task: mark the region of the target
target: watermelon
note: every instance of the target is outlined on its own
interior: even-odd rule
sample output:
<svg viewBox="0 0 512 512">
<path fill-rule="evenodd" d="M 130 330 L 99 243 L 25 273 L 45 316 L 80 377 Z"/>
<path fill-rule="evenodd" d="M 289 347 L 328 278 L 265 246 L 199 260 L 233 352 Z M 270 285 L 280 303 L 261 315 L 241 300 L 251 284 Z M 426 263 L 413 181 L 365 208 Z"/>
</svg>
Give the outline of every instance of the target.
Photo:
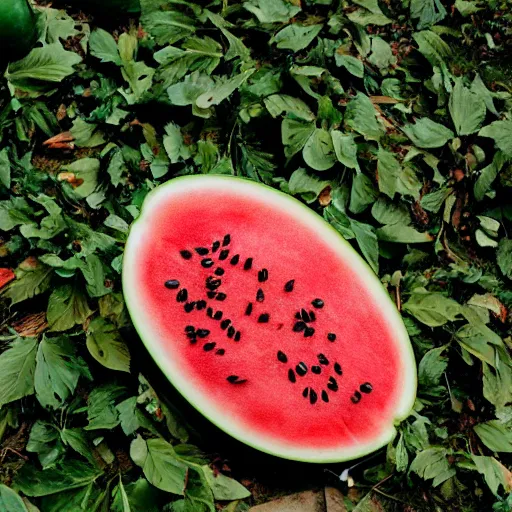
<svg viewBox="0 0 512 512">
<path fill-rule="evenodd" d="M 140 336 L 152 356 L 176 389 L 198 410 L 228 434 L 257 449 L 283 458 L 312 462 L 336 462 L 356 458 L 380 448 L 394 438 L 396 422 L 406 417 L 412 408 L 416 390 L 416 366 L 408 335 L 400 316 L 378 278 L 357 253 L 327 222 L 295 198 L 266 186 L 243 179 L 224 176 L 188 176 L 174 179 L 150 191 L 129 234 L 123 261 L 123 288 L 128 310 Z"/>
</svg>

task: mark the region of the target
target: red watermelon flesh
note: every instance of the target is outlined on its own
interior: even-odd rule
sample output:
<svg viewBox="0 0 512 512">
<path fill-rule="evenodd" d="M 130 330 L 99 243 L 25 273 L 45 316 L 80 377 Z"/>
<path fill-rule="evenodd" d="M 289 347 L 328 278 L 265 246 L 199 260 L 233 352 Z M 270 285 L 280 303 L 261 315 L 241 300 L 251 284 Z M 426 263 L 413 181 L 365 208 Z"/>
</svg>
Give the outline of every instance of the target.
<svg viewBox="0 0 512 512">
<path fill-rule="evenodd" d="M 416 388 L 415 364 L 406 332 L 397 311 L 376 277 L 357 254 L 326 222 L 295 199 L 263 186 L 239 179 L 220 177 L 191 177 L 176 179 L 155 190 L 146 200 L 140 217 L 134 224 L 127 244 L 123 272 L 124 292 L 131 315 L 144 343 L 173 384 L 200 411 L 233 436 L 264 451 L 292 459 L 312 461 L 334 461 L 350 459 L 377 449 L 394 437 L 394 420 L 405 416 L 412 406 Z"/>
</svg>

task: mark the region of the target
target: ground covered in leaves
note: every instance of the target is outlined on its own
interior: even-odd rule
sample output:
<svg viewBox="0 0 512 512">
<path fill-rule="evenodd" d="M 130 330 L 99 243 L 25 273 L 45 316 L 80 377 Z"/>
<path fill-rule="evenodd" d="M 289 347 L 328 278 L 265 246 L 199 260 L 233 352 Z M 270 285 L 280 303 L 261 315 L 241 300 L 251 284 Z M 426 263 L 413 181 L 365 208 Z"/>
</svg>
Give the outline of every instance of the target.
<svg viewBox="0 0 512 512">
<path fill-rule="evenodd" d="M 336 484 L 346 493 L 347 510 L 365 512 L 376 504 L 389 511 L 512 511 L 512 361 L 511 357 L 512 257 L 512 5 L 506 0 L 276 0 L 215 1 L 142 0 L 140 17 L 137 2 L 75 0 L 71 5 L 43 2 L 37 7 L 39 43 L 25 59 L 4 64 L 0 87 L 0 477 L 0 509 L 10 511 L 105 511 L 242 512 L 251 505 L 295 489 Z M 203 173 L 231 174 L 266 183 L 304 200 L 355 245 L 380 277 L 402 313 L 419 363 L 419 393 L 415 408 L 392 444 L 347 473 L 348 464 L 323 467 L 286 463 L 249 451 L 214 430 L 171 393 L 141 348 L 124 307 L 120 281 L 123 247 L 130 226 L 149 190 L 174 176 Z"/>
</svg>

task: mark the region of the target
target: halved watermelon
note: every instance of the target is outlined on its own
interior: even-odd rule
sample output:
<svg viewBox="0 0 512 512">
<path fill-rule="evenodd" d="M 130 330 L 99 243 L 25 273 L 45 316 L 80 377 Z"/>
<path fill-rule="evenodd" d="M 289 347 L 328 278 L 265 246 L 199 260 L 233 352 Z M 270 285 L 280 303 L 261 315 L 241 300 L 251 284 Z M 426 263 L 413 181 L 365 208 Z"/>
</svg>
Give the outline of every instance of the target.
<svg viewBox="0 0 512 512">
<path fill-rule="evenodd" d="M 400 316 L 381 283 L 352 247 L 322 218 L 294 198 L 266 186 L 238 178 L 218 176 L 193 176 L 174 179 L 152 191 L 146 198 L 139 218 L 132 226 L 124 254 L 123 287 L 128 309 L 143 342 L 170 381 L 192 405 L 228 434 L 260 450 L 289 459 L 316 462 L 331 462 L 353 459 L 382 447 L 395 436 L 395 422 L 407 416 L 413 404 L 416 390 L 416 368 L 411 345 Z"/>
</svg>

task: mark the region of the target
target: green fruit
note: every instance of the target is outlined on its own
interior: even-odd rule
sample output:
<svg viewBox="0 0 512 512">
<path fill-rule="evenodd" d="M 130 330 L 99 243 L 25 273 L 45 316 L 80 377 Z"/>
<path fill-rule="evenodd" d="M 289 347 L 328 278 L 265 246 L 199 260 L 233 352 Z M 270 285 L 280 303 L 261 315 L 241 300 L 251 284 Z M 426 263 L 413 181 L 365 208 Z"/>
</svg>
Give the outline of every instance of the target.
<svg viewBox="0 0 512 512">
<path fill-rule="evenodd" d="M 19 59 L 23 57 L 30 51 L 34 44 L 37 36 L 35 15 L 27 0 L 0 0 L 0 46 L 2 49 L 2 59 L 10 61 Z"/>
</svg>

